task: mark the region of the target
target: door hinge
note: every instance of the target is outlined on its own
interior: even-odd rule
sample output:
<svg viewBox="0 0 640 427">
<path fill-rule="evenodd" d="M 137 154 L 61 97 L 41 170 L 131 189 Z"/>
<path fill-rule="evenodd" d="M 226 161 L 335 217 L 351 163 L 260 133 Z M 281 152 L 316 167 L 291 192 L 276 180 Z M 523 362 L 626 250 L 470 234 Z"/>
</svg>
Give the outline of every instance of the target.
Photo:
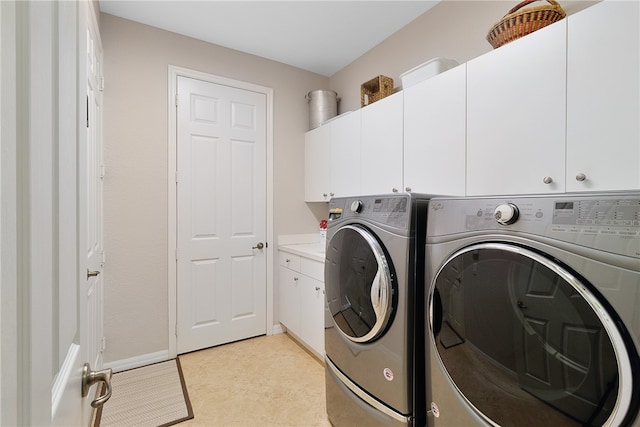
<svg viewBox="0 0 640 427">
<path fill-rule="evenodd" d="M 103 76 L 99 78 L 99 84 L 98 84 L 100 92 L 104 91 L 105 83 L 105 79 Z"/>
<path fill-rule="evenodd" d="M 106 338 L 104 335 L 101 340 L 101 352 L 104 352 L 106 349 Z"/>
<path fill-rule="evenodd" d="M 178 103 L 179 97 L 177 93 L 175 96 L 175 106 L 178 107 Z"/>
</svg>

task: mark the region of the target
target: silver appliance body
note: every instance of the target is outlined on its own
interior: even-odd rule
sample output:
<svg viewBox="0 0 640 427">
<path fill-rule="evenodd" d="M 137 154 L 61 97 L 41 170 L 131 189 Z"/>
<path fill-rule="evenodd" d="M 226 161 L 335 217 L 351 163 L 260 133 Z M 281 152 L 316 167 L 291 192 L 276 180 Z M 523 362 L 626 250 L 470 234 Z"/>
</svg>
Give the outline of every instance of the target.
<svg viewBox="0 0 640 427">
<path fill-rule="evenodd" d="M 430 382 L 427 401 L 427 422 L 430 427 L 449 426 L 639 426 L 640 377 L 640 192 L 617 192 L 517 197 L 441 198 L 430 201 L 426 243 L 427 317 L 426 336 Z"/>
<path fill-rule="evenodd" d="M 424 348 L 424 240 L 428 197 L 414 194 L 394 194 L 389 195 L 340 198 L 332 199 L 330 203 L 325 270 L 325 285 L 328 307 L 325 333 L 327 414 L 333 426 L 423 426 L 426 418 L 424 390 L 425 367 Z"/>
</svg>

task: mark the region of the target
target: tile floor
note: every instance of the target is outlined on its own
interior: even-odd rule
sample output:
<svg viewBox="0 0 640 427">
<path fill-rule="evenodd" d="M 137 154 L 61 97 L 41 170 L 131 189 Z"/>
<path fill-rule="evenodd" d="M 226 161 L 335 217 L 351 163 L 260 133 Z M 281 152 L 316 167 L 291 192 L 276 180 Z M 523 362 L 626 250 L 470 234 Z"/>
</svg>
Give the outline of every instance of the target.
<svg viewBox="0 0 640 427">
<path fill-rule="evenodd" d="M 195 418 L 180 424 L 180 426 L 229 426 L 258 427 L 308 426 L 331 427 L 326 414 L 325 399 L 324 366 L 319 360 L 312 356 L 286 334 L 259 337 L 179 356 Z"/>
</svg>

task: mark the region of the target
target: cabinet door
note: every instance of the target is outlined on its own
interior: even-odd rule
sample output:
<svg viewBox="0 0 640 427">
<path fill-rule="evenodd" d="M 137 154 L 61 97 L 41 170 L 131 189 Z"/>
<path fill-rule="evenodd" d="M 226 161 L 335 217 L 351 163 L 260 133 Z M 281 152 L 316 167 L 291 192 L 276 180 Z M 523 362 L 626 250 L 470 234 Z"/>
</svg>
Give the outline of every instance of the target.
<svg viewBox="0 0 640 427">
<path fill-rule="evenodd" d="M 565 161 L 566 61 L 566 22 L 563 20 L 467 62 L 467 195 L 544 193 L 564 191 Z"/>
<path fill-rule="evenodd" d="M 300 293 L 301 297 L 300 306 L 304 307 L 304 311 L 301 315 L 301 337 L 319 356 L 324 357 L 324 314 L 325 304 L 324 285 L 322 282 L 306 276 L 301 276 Z"/>
<path fill-rule="evenodd" d="M 330 151 L 328 130 L 325 126 L 321 126 L 305 133 L 305 169 L 304 173 L 305 181 L 305 201 L 309 202 L 326 201 L 330 199 L 329 193 L 330 188 L 329 177 L 329 159 Z"/>
<path fill-rule="evenodd" d="M 404 90 L 404 181 L 405 191 L 443 195 L 465 195 L 466 93 L 466 64 L 457 67 Z"/>
<path fill-rule="evenodd" d="M 300 313 L 300 274 L 284 267 L 279 267 L 279 321 L 292 333 L 299 338 L 301 334 Z"/>
<path fill-rule="evenodd" d="M 355 111 L 337 118 L 333 120 L 326 125 L 329 129 L 331 150 L 330 159 L 330 171 L 329 176 L 331 185 L 330 192 L 332 197 L 357 195 L 361 193 L 360 168 L 360 111 Z"/>
<path fill-rule="evenodd" d="M 403 135 L 403 93 L 399 92 L 376 102 L 362 109 L 362 137 L 361 142 L 362 194 L 380 194 L 401 191 L 402 187 Z"/>
<path fill-rule="evenodd" d="M 638 122 L 640 115 L 640 70 L 639 63 L 640 41 L 639 25 L 640 7 L 638 2 L 605 1 L 568 17 L 567 148 L 567 191 L 640 189 L 640 128 Z"/>
</svg>

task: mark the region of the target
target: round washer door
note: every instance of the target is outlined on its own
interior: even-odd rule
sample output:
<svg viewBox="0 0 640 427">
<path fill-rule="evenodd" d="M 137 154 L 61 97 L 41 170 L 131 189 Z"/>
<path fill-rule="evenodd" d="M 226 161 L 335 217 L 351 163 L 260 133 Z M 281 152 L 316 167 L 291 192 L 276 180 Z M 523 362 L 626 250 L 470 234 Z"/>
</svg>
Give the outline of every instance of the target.
<svg viewBox="0 0 640 427">
<path fill-rule="evenodd" d="M 396 285 L 391 263 L 377 239 L 368 229 L 355 223 L 339 228 L 331 238 L 328 245 L 325 264 L 325 289 L 329 308 L 334 324 L 349 340 L 359 343 L 366 343 L 374 340 L 384 333 L 394 311 L 393 300 Z"/>
<path fill-rule="evenodd" d="M 607 311 L 607 304 L 599 300 L 585 283 L 558 263 L 529 249 L 502 243 L 483 243 L 464 248 L 450 257 L 436 274 L 430 293 L 431 341 L 441 367 L 455 386 L 463 401 L 472 406 L 479 415 L 492 425 L 538 426 L 625 425 L 637 410 L 632 391 L 638 384 L 631 366 L 637 366 L 638 356 L 632 345 L 626 343 L 630 338 L 618 318 Z"/>
</svg>

